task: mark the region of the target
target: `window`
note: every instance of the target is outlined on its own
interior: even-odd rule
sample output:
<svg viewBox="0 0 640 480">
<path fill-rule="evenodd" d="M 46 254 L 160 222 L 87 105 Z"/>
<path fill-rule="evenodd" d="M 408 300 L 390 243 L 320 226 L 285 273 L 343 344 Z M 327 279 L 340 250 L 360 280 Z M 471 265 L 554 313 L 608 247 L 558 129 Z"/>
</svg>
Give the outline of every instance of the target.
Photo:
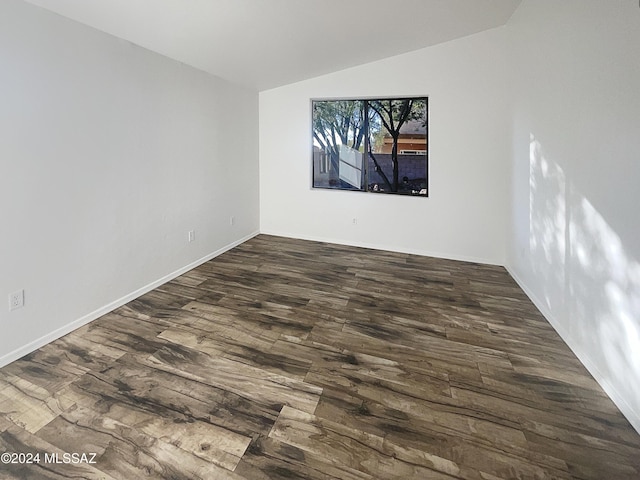
<svg viewBox="0 0 640 480">
<path fill-rule="evenodd" d="M 428 196 L 428 99 L 424 97 L 408 98 L 355 99 L 333 100 L 312 100 L 313 168 L 313 188 L 322 188 L 423 196 Z"/>
</svg>

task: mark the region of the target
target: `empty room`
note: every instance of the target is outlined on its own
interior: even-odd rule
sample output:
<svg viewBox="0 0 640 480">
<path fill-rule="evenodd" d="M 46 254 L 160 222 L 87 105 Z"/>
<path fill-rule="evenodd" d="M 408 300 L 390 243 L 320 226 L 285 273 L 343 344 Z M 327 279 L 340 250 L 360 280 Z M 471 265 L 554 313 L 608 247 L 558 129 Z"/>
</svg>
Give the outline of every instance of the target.
<svg viewBox="0 0 640 480">
<path fill-rule="evenodd" d="M 0 323 L 0 479 L 200 479 L 263 480 L 548 479 L 611 480 L 640 478 L 640 19 L 638 0 L 4 0 L 0 1 L 0 150 L 1 174 Z"/>
</svg>

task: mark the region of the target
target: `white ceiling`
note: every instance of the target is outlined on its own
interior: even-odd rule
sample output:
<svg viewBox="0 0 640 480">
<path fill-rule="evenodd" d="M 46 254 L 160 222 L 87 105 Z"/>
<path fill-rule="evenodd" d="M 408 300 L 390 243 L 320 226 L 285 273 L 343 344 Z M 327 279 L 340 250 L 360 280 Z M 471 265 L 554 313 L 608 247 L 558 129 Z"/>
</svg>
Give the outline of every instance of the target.
<svg viewBox="0 0 640 480">
<path fill-rule="evenodd" d="M 34 4 L 220 77 L 259 90 L 271 88 L 451 40 L 505 24 L 522 0 L 25 0 Z"/>
</svg>

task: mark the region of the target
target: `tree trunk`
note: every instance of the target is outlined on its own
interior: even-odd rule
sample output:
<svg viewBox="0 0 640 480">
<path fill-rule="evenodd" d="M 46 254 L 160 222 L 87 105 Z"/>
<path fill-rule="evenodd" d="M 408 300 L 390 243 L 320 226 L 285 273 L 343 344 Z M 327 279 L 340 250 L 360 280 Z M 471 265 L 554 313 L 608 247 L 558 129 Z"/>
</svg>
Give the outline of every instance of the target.
<svg viewBox="0 0 640 480">
<path fill-rule="evenodd" d="M 399 186 L 399 176 L 398 153 L 398 143 L 399 135 L 397 134 L 393 136 L 393 142 L 391 158 L 393 170 L 393 177 L 392 192 L 398 192 Z"/>
</svg>

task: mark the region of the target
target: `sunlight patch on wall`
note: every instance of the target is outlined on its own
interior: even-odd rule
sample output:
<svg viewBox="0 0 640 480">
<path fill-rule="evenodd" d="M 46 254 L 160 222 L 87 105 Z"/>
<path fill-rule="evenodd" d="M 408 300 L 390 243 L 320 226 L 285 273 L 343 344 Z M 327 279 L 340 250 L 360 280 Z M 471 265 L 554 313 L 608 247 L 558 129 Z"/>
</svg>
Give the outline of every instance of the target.
<svg viewBox="0 0 640 480">
<path fill-rule="evenodd" d="M 626 386 L 633 398 L 640 399 L 640 281 L 640 264 L 626 253 L 621 239 L 586 197 L 574 191 L 572 195 L 573 205 L 570 227 L 571 314 L 579 321 L 587 320 L 576 333 L 579 340 L 594 356 L 599 355 L 608 368 L 607 374 L 616 385 Z M 635 408 L 640 408 L 639 399 Z"/>
<path fill-rule="evenodd" d="M 538 277 L 544 280 L 545 289 L 543 299 L 547 307 L 553 311 L 563 308 L 565 301 L 565 273 L 564 268 L 566 257 L 566 183 L 564 171 L 558 165 L 547 158 L 540 142 L 531 133 L 530 137 L 529 180 L 529 217 L 530 226 L 529 247 L 531 258 L 531 267 Z"/>
<path fill-rule="evenodd" d="M 633 418 L 640 418 L 640 263 L 626 252 L 624 242 L 590 201 L 573 183 L 563 167 L 545 149 L 542 143 L 532 133 L 530 137 L 529 178 L 530 268 L 538 279 L 539 290 L 537 296 L 554 320 L 567 341 L 589 367 L 610 395 L 626 403 L 625 412 L 634 411 Z"/>
</svg>

